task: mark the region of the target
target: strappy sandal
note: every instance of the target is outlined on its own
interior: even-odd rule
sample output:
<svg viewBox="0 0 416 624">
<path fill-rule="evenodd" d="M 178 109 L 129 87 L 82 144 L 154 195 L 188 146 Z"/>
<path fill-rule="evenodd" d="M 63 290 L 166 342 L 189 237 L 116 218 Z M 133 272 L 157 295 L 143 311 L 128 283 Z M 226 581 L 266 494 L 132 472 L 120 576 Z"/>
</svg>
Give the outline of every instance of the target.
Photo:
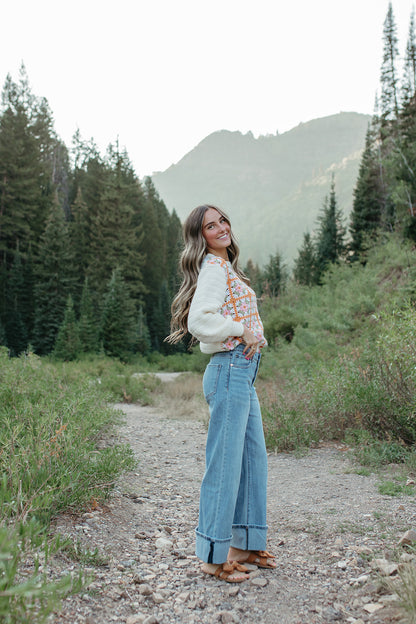
<svg viewBox="0 0 416 624">
<path fill-rule="evenodd" d="M 260 568 L 271 569 L 275 569 L 278 565 L 274 562 L 275 556 L 271 554 L 267 551 L 250 551 L 247 556 L 244 560 L 240 560 L 239 563 L 246 564 L 252 564 L 256 565 Z M 267 560 L 273 560 L 272 564 Z"/>
<path fill-rule="evenodd" d="M 227 582 L 232 583 L 237 583 L 242 582 L 248 579 L 248 576 L 241 578 L 230 578 L 236 571 L 245 573 L 249 571 L 245 566 L 235 561 L 228 561 L 218 566 L 214 573 L 204 572 Z"/>
</svg>

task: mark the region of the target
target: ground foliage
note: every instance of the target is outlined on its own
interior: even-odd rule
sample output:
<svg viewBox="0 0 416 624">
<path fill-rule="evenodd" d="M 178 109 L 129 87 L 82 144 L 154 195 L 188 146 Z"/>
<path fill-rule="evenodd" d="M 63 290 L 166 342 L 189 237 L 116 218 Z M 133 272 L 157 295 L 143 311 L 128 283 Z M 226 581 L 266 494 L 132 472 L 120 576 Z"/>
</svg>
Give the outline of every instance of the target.
<svg viewBox="0 0 416 624">
<path fill-rule="evenodd" d="M 336 264 L 326 273 L 322 285 L 309 288 L 293 284 L 276 300 L 265 300 L 261 307 L 270 348 L 264 352 L 263 373 L 265 380 L 263 391 L 265 421 L 269 445 L 282 449 L 298 447 L 300 439 L 305 445 L 324 439 L 343 439 L 348 430 L 365 429 L 376 439 L 395 442 L 412 448 L 416 440 L 416 373 L 415 360 L 416 313 L 415 309 L 416 283 L 415 252 L 414 245 L 390 234 L 368 253 L 366 264 Z M 292 429 L 292 437 L 285 431 L 289 425 Z"/>
<path fill-rule="evenodd" d="M 117 477 L 136 465 L 130 448 L 116 443 L 113 437 L 113 428 L 120 418 L 120 414 L 109 405 L 109 399 L 115 397 L 97 376 L 86 376 L 82 368 L 67 370 L 53 365 L 33 354 L 17 358 L 9 358 L 6 348 L 2 348 L 0 355 L 0 617 L 6 623 L 42 622 L 55 607 L 62 596 L 85 585 L 86 578 L 82 571 L 74 576 L 52 580 L 48 576 L 48 561 L 52 554 L 67 545 L 61 540 L 48 538 L 49 522 L 60 512 L 70 510 L 78 512 L 100 503 L 108 496 Z M 123 393 L 123 383 L 119 383 L 118 396 Z"/>
</svg>

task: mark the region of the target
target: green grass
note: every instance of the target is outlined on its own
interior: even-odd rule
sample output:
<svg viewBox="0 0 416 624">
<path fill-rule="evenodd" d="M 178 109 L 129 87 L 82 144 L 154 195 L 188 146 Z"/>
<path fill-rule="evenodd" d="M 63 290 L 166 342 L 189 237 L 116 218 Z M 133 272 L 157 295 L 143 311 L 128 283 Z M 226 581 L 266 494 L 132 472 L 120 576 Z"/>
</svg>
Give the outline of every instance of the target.
<svg viewBox="0 0 416 624">
<path fill-rule="evenodd" d="M 69 545 L 58 538 L 51 541 L 48 537 L 48 529 L 51 519 L 64 510 L 79 512 L 93 503 L 108 497 L 116 480 L 123 472 L 132 470 L 137 463 L 129 446 L 113 444 L 114 426 L 120 422 L 121 414 L 109 405 L 109 401 L 114 396 L 97 383 L 97 378 L 86 373 L 84 367 L 60 367 L 32 355 L 10 360 L 3 348 L 0 352 L 0 619 L 6 623 L 43 622 L 58 603 L 60 598 L 70 592 L 79 590 L 85 582 L 81 575 L 77 578 L 67 577 L 51 583 L 46 576 L 49 555 Z"/>
<path fill-rule="evenodd" d="M 98 548 L 91 550 L 83 545 L 79 540 L 75 541 L 68 540 L 62 548 L 62 552 L 73 561 L 80 563 L 82 566 L 93 567 L 106 567 L 109 562 L 109 557 L 104 553 L 100 552 Z"/>
<path fill-rule="evenodd" d="M 5 624 L 39 624 L 45 622 L 49 614 L 59 607 L 60 600 L 65 596 L 80 591 L 89 582 L 80 570 L 77 575 L 66 575 L 57 580 L 53 581 L 47 575 L 49 557 L 59 551 L 65 544 L 58 538 L 46 540 L 43 526 L 33 519 L 25 523 L 20 523 L 9 526 L 0 526 L 0 621 Z"/>
<path fill-rule="evenodd" d="M 410 486 L 390 480 L 387 480 L 379 484 L 378 489 L 380 494 L 386 495 L 394 497 L 403 495 L 414 496 L 415 492 L 414 487 Z"/>
</svg>

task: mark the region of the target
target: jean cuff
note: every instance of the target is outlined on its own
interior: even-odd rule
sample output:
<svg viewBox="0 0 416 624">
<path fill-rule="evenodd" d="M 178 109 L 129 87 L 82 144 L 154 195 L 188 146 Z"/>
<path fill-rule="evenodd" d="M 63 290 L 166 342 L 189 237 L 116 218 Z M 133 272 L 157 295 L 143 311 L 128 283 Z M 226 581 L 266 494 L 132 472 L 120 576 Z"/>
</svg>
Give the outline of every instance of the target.
<svg viewBox="0 0 416 624">
<path fill-rule="evenodd" d="M 228 554 L 231 542 L 231 536 L 226 539 L 215 539 L 204 535 L 197 530 L 196 531 L 196 556 L 203 561 L 207 563 L 221 564 L 227 561 Z"/>
<path fill-rule="evenodd" d="M 232 530 L 232 537 L 231 546 L 243 550 L 265 550 L 267 543 L 267 534 L 268 526 L 248 525 L 249 526 L 233 525 Z"/>
</svg>

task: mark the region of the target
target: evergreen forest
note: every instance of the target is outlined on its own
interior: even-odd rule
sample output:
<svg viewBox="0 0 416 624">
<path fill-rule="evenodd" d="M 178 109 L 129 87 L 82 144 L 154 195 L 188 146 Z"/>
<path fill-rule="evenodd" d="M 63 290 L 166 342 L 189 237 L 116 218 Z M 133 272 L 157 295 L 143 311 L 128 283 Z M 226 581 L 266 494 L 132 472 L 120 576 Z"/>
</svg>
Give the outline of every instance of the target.
<svg viewBox="0 0 416 624">
<path fill-rule="evenodd" d="M 93 141 L 85 142 L 76 132 L 71 149 L 63 144 L 54 131 L 52 114 L 46 100 L 35 96 L 31 91 L 23 65 L 17 83 L 8 77 L 3 89 L 0 128 L 0 343 L 7 346 L 12 355 L 17 355 L 30 347 L 39 355 L 49 354 L 57 347 L 57 354 L 69 360 L 81 352 L 103 352 L 122 359 L 135 352 L 144 353 L 150 350 L 172 351 L 163 340 L 169 330 L 170 299 L 177 286 L 177 268 L 182 227 L 175 213 L 169 214 L 149 178 L 140 182 L 125 151 L 120 150 L 117 142 L 109 146 L 105 156 L 100 155 Z M 64 340 L 69 331 L 72 339 Z"/>
</svg>

